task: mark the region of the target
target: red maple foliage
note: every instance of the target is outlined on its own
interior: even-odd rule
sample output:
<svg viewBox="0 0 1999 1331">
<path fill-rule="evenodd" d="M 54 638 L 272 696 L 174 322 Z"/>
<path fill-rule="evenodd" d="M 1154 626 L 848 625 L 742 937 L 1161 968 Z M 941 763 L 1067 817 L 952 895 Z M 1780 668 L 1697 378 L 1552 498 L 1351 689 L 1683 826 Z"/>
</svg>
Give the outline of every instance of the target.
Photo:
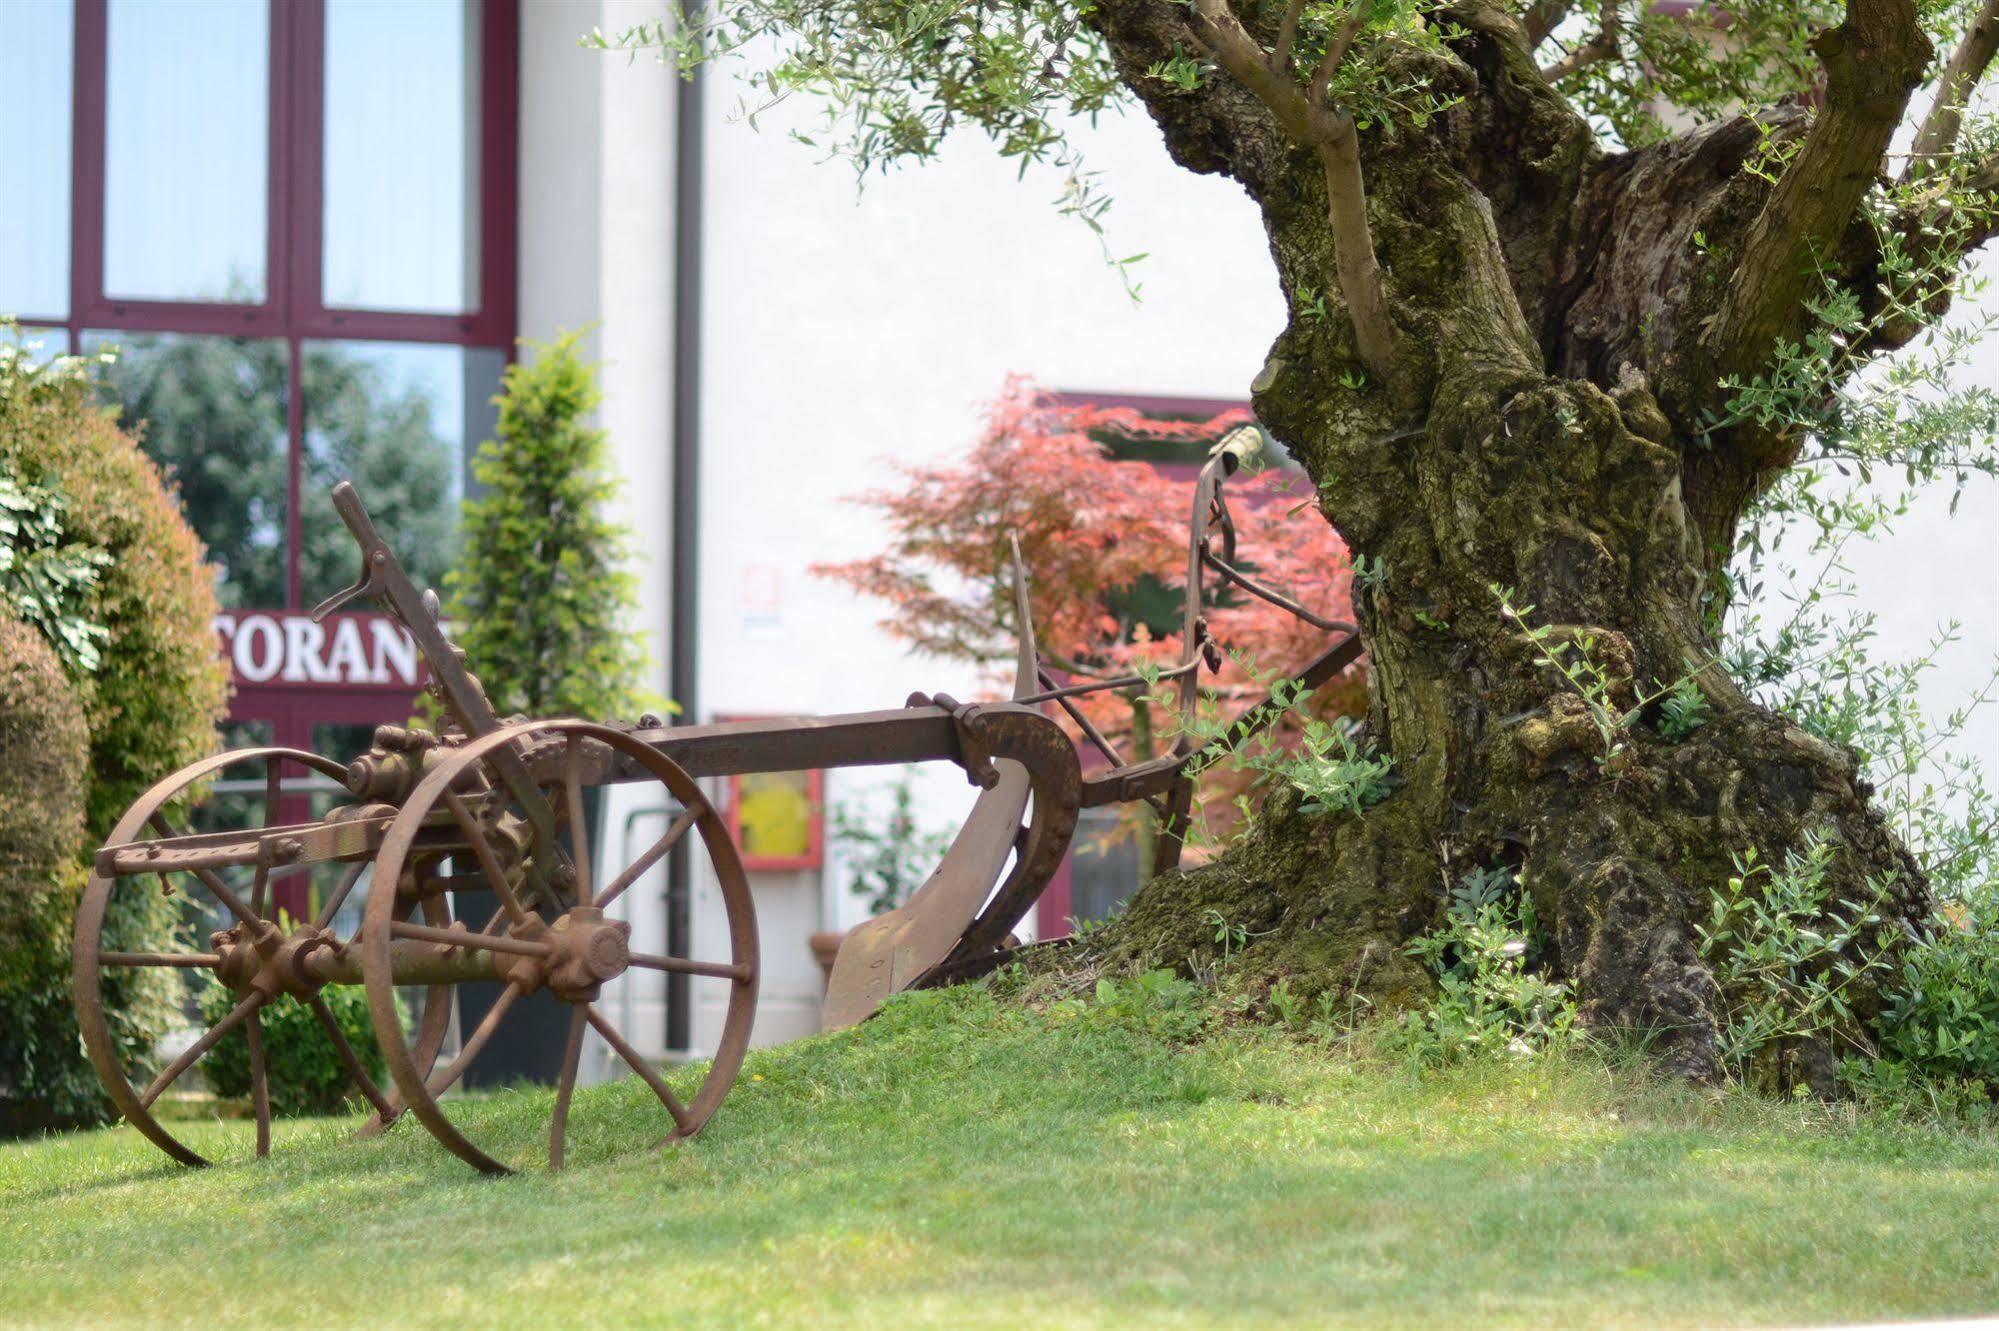
<svg viewBox="0 0 1999 1331">
<path fill-rule="evenodd" d="M 941 465 L 893 464 L 902 484 L 852 497 L 883 515 L 890 535 L 887 550 L 875 557 L 811 570 L 891 605 L 883 626 L 924 652 L 993 666 L 996 685 L 1008 677 L 1017 639 L 1008 535 L 1017 536 L 1029 584 L 1033 626 L 1043 665 L 1062 683 L 1117 677 L 1181 661 L 1180 612 L 1185 595 L 1193 482 L 1143 462 L 1116 460 L 1107 443 L 1207 445 L 1251 419 L 1245 408 L 1197 421 L 1158 420 L 1132 408 L 1050 403 L 1028 380 L 1015 375 L 991 407 L 981 436 L 961 458 Z M 1351 619 L 1352 566 L 1345 545 L 1321 515 L 1307 481 L 1293 468 L 1241 472 L 1226 486 L 1238 533 L 1237 558 L 1254 576 L 1328 619 Z M 1201 671 L 1203 701 L 1227 715 L 1266 692 L 1254 675 L 1288 674 L 1325 647 L 1328 634 L 1264 600 L 1218 585 L 1211 574 L 1206 589 L 1208 630 L 1225 651 L 1220 672 Z M 1086 695 L 1078 705 L 1131 761 L 1168 748 L 1178 726 L 1171 684 Z M 1307 707 L 1318 716 L 1355 711 L 1362 705 L 1363 682 L 1358 668 L 1320 690 Z"/>
</svg>

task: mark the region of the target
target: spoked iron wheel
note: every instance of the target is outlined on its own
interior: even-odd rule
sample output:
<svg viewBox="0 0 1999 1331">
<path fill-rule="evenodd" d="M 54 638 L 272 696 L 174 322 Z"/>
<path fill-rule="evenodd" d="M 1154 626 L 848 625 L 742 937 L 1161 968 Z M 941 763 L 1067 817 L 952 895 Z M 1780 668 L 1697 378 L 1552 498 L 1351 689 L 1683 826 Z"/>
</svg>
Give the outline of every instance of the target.
<svg viewBox="0 0 1999 1331">
<path fill-rule="evenodd" d="M 210 1164 L 155 1115 L 155 1107 L 226 1037 L 240 1029 L 246 1039 L 258 1157 L 269 1154 L 271 1126 L 269 1072 L 259 1012 L 287 993 L 306 1005 L 323 1026 L 358 1090 L 375 1111 L 362 1132 L 378 1131 L 401 1112 L 399 1102 L 373 1081 L 316 988 L 297 979 L 296 959 L 314 948 L 345 946 L 328 927 L 369 866 L 368 862 L 323 864 L 266 862 L 230 867 L 186 867 L 163 855 L 159 867 L 89 877 L 78 911 L 73 959 L 76 1004 L 85 1047 L 110 1098 L 130 1124 L 174 1159 L 191 1166 Z M 149 788 L 114 828 L 107 844 L 119 846 L 184 837 L 191 831 L 279 829 L 300 785 L 322 777 L 338 783 L 346 768 L 331 759 L 296 749 L 265 747 L 228 752 L 189 766 Z M 105 985 L 151 968 L 210 972 L 232 991 L 230 1011 L 150 1077 L 135 1083 L 106 1017 Z M 157 951 L 106 950 L 103 942 L 107 916 L 122 893 L 173 891 L 220 908 L 226 926 L 211 933 L 204 946 Z M 326 891 L 311 921 L 281 919 L 276 903 L 280 883 L 318 871 L 327 876 Z M 450 996 L 445 986 L 431 987 L 409 1057 L 434 1059 L 448 1021 Z M 393 905 L 397 892 L 378 894 Z"/>
<path fill-rule="evenodd" d="M 550 1123 L 549 1167 L 561 1168 L 586 1028 L 595 1032 L 648 1085 L 663 1109 L 666 1143 L 690 1137 L 702 1127 L 731 1087 L 748 1046 L 759 973 L 754 915 L 745 873 L 726 826 L 692 778 L 677 764 L 622 730 L 581 721 L 559 720 L 515 724 L 454 749 L 418 784 L 385 836 L 377 861 L 377 879 L 397 882 L 409 856 L 448 841 L 459 874 L 469 874 L 494 893 L 501 907 L 481 931 L 462 927 L 443 932 L 394 919 L 388 895 L 370 900 L 360 935 L 361 963 L 379 1043 L 402 1099 L 440 1142 L 464 1161 L 489 1174 L 510 1171 L 460 1130 L 444 1096 L 497 1037 L 518 1000 L 543 988 L 571 1007 L 568 1035 Z M 716 1054 L 699 1087 L 683 1101 L 656 1069 L 594 1005 L 604 984 L 634 967 L 727 982 L 726 1018 Z M 628 924 L 607 918 L 604 911 L 691 831 L 696 832 L 714 870 L 730 929 L 730 959 L 699 960 L 631 950 Z M 427 1077 L 427 1062 L 405 1043 L 393 999 L 399 942 L 406 952 L 447 943 L 466 961 L 506 986 L 448 1065 Z M 628 864 L 605 867 L 604 886 L 594 891 L 583 791 L 616 770 L 619 779 L 656 783 L 680 810 L 662 835 Z M 533 831 L 534 815 L 509 795 L 494 760 L 504 752 L 527 764 L 551 818 L 545 836 Z"/>
</svg>

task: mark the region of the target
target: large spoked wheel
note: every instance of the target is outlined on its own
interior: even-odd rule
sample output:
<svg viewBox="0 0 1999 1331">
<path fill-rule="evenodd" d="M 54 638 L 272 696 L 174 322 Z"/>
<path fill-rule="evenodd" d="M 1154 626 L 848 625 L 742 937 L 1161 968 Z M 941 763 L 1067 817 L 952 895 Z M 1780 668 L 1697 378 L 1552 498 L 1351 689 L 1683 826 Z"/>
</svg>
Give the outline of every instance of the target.
<svg viewBox="0 0 1999 1331">
<path fill-rule="evenodd" d="M 197 867 L 161 867 L 110 876 L 92 872 L 79 905 L 73 953 L 75 1002 L 85 1047 L 107 1093 L 127 1121 L 168 1155 L 192 1167 L 211 1163 L 173 1132 L 153 1110 L 225 1038 L 240 1027 L 247 1042 L 257 1157 L 268 1155 L 271 1135 L 270 1084 L 259 1011 L 288 992 L 271 980 L 302 944 L 343 946 L 328 927 L 369 867 L 366 860 L 356 863 Z M 301 787 L 341 779 L 344 765 L 316 754 L 286 748 L 262 747 L 227 752 L 184 768 L 150 788 L 114 827 L 108 845 L 181 838 L 193 832 L 248 831 L 285 827 Z M 137 1082 L 107 1018 L 106 993 L 118 986 L 146 982 L 146 973 L 159 970 L 211 972 L 236 998 L 228 1012 L 150 1077 Z M 176 892 L 220 910 L 224 927 L 211 933 L 205 950 L 137 951 L 105 948 L 106 923 L 127 893 Z M 325 1001 L 315 992 L 292 993 L 311 1010 L 326 1031 L 356 1088 L 375 1110 L 362 1132 L 378 1131 L 401 1112 L 400 1103 L 371 1079 Z M 409 1057 L 434 1060 L 449 1020 L 449 993 L 446 986 L 431 987 Z M 276 904 L 282 882 L 317 873 L 325 877 L 323 894 L 310 922 L 282 917 Z M 427 905 L 427 917 L 443 923 L 442 908 Z M 379 893 L 393 904 L 396 892 Z"/>
<path fill-rule="evenodd" d="M 674 762 L 624 731 L 573 719 L 516 724 L 458 747 L 426 773 L 387 832 L 376 862 L 379 880 L 398 881 L 410 856 L 449 843 L 456 877 L 469 876 L 494 893 L 501 907 L 482 930 L 439 931 L 395 920 L 387 897 L 371 898 L 360 933 L 362 970 L 379 1043 L 396 1086 L 412 1112 L 453 1154 L 488 1174 L 510 1171 L 456 1125 L 444 1097 L 494 1039 L 518 1000 L 543 988 L 572 1007 L 567 1041 L 550 1124 L 548 1154 L 550 1169 L 560 1169 L 587 1026 L 651 1088 L 669 1120 L 662 1144 L 690 1137 L 706 1123 L 736 1078 L 748 1046 L 759 980 L 756 929 L 747 879 L 725 824 L 691 777 Z M 727 981 L 725 1026 L 714 1057 L 696 1092 L 683 1101 L 649 1060 L 594 1006 L 604 984 L 632 967 Z M 729 924 L 731 955 L 726 962 L 631 951 L 627 923 L 607 918 L 604 911 L 691 831 L 696 831 L 714 870 Z M 464 1032 L 458 1054 L 436 1074 L 404 1041 L 393 998 L 399 942 L 405 947 L 447 945 L 474 961 L 482 952 L 504 989 L 476 1028 Z M 656 783 L 679 809 L 666 832 L 631 862 L 616 868 L 595 891 L 582 790 L 616 768 L 618 780 Z M 534 814 L 509 794 L 495 760 L 524 763 L 544 804 L 545 836 L 533 830 Z"/>
</svg>

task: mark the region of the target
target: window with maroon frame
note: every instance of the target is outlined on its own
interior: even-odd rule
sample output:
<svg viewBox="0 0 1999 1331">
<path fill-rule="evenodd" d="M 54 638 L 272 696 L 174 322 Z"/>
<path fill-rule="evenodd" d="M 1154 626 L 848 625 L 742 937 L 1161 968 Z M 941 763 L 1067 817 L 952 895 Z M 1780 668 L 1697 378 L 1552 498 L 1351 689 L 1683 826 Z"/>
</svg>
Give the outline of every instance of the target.
<svg viewBox="0 0 1999 1331">
<path fill-rule="evenodd" d="M 36 131 L 0 140 L 0 191 L 21 229 L 0 252 L 0 303 L 52 352 L 117 346 L 109 391 L 171 476 L 214 561 L 226 614 L 217 626 L 239 676 L 234 718 L 246 733 L 300 747 L 351 739 L 376 720 L 406 717 L 414 680 L 405 649 L 366 616 L 321 627 L 303 624 L 301 610 L 352 578 L 353 552 L 326 499 L 335 480 L 352 477 L 421 580 L 436 583 L 452 560 L 469 450 L 491 433 L 491 401 L 514 340 L 518 0 L 179 0 L 9 0 L 0 7 L 0 84 Z"/>
</svg>

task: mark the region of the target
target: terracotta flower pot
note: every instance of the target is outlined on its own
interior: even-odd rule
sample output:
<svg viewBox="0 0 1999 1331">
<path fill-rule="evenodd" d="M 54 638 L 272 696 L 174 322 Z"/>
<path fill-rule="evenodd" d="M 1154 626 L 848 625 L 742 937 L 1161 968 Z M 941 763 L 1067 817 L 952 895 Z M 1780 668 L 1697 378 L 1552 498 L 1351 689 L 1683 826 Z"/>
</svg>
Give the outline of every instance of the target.
<svg viewBox="0 0 1999 1331">
<path fill-rule="evenodd" d="M 820 930 L 809 935 L 808 943 L 825 976 L 829 981 L 838 951 L 846 935 L 846 931 L 834 930 Z"/>
</svg>

